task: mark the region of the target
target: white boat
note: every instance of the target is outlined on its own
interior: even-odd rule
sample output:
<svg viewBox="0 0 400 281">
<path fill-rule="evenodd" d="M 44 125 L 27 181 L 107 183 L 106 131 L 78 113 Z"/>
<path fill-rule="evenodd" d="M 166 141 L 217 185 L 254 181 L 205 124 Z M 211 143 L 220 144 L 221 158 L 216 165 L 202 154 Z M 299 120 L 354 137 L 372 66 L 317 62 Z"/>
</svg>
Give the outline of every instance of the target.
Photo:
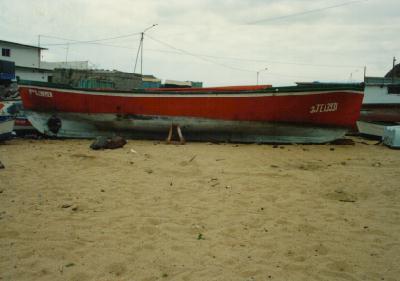
<svg viewBox="0 0 400 281">
<path fill-rule="evenodd" d="M 400 78 L 376 77 L 365 77 L 365 82 L 364 97 L 359 121 L 357 123 L 358 130 L 361 134 L 379 137 L 383 137 L 385 128 L 389 126 L 392 126 L 400 124 Z"/>
<path fill-rule="evenodd" d="M 25 115 L 23 111 L 22 101 L 19 99 L 15 99 L 11 100 L 8 100 L 0 101 L 0 116 L 13 116 L 14 121 L 14 125 L 13 130 L 17 135 L 24 135 L 35 132 L 36 131 Z"/>
</svg>

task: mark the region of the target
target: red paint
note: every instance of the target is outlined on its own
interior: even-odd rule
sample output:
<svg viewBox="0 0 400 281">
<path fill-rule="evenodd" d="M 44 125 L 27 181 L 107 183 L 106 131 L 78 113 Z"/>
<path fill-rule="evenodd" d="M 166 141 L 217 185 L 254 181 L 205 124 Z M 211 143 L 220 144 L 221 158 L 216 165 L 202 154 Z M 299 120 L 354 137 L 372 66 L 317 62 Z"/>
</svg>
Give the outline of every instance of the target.
<svg viewBox="0 0 400 281">
<path fill-rule="evenodd" d="M 19 118 L 15 119 L 15 126 L 32 126 L 32 125 L 29 121 L 28 119 L 22 119 Z"/>
<path fill-rule="evenodd" d="M 361 115 L 359 119 L 359 120 L 363 121 L 374 122 L 400 122 L 400 105 L 398 104 L 364 104 L 362 107 L 361 111 Z"/>
<path fill-rule="evenodd" d="M 254 96 L 250 94 L 240 97 L 233 95 L 220 96 L 216 95 L 198 96 L 173 96 L 161 93 L 147 97 L 131 95 L 121 96 L 116 96 L 112 94 L 104 95 L 67 92 L 69 90 L 43 89 L 52 93 L 52 97 L 46 97 L 28 93 L 30 89 L 38 89 L 33 86 L 20 86 L 20 92 L 23 102 L 24 108 L 28 110 L 55 112 L 95 113 L 113 113 L 123 115 L 139 115 L 197 117 L 221 120 L 254 121 L 291 122 L 325 125 L 353 127 L 360 114 L 360 110 L 363 96 L 360 92 L 350 92 L 337 91 L 319 94 L 311 92 L 304 95 L 289 94 L 282 96 Z M 312 106 L 338 102 L 337 111 L 310 113 Z"/>
</svg>

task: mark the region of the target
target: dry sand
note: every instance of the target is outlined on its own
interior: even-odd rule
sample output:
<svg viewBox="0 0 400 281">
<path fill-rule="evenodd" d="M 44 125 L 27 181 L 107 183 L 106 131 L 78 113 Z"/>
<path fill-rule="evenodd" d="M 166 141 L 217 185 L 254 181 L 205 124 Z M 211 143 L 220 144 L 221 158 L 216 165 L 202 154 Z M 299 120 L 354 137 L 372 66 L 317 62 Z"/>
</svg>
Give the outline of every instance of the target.
<svg viewBox="0 0 400 281">
<path fill-rule="evenodd" d="M 381 145 L 363 144 L 361 139 L 355 139 L 356 146 L 322 145 L 287 145 L 283 146 L 192 143 L 185 145 L 166 145 L 149 141 L 131 141 L 121 150 L 90 151 L 88 140 L 13 140 L 0 146 L 0 159 L 6 167 L 0 171 L 0 280 L 205 280 L 400 280 L 400 151 L 392 150 Z"/>
</svg>

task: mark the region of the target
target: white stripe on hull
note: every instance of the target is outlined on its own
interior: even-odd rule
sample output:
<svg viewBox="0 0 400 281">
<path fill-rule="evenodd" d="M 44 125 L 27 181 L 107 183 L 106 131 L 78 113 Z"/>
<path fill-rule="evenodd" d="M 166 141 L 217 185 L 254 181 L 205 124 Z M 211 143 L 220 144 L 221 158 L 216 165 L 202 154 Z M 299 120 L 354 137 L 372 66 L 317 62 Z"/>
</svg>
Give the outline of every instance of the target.
<svg viewBox="0 0 400 281">
<path fill-rule="evenodd" d="M 231 121 L 208 119 L 185 117 L 170 117 L 140 116 L 118 117 L 114 114 L 94 114 L 72 113 L 57 113 L 57 118 L 61 119 L 61 126 L 56 133 L 52 132 L 47 125 L 48 120 L 53 116 L 51 113 L 27 111 L 26 113 L 30 122 L 40 132 L 47 135 L 52 136 L 72 138 L 94 138 L 98 136 L 109 136 L 114 134 L 130 138 L 165 139 L 172 124 L 176 124 L 180 126 L 186 139 L 190 140 L 209 141 L 253 142 L 266 143 L 325 143 L 343 137 L 347 130 L 347 128 L 311 125 L 313 126 L 291 123 L 280 123 L 245 121 Z"/>
</svg>

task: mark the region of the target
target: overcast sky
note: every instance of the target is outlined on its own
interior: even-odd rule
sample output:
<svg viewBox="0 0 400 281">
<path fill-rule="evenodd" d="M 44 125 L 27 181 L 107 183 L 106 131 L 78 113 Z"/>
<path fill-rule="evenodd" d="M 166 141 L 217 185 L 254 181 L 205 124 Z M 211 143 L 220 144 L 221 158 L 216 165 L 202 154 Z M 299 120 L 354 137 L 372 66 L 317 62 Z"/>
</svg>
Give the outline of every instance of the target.
<svg viewBox="0 0 400 281">
<path fill-rule="evenodd" d="M 257 71 L 267 68 L 259 73 L 260 83 L 278 86 L 291 84 L 296 81 L 336 81 L 363 80 L 363 67 L 367 65 L 367 76 L 383 76 L 390 69 L 394 55 L 400 60 L 400 0 L 168 0 L 12 0 L 0 0 L 0 39 L 4 40 L 37 45 L 41 33 L 41 45 L 49 49 L 42 54 L 45 61 L 63 61 L 88 60 L 92 67 L 132 72 L 140 37 L 139 33 L 153 24 L 159 24 L 146 32 L 144 42 L 143 74 L 152 74 L 162 79 L 203 81 L 206 86 L 256 84 Z M 120 36 L 124 37 L 82 44 L 75 41 L 90 41 Z"/>
</svg>

